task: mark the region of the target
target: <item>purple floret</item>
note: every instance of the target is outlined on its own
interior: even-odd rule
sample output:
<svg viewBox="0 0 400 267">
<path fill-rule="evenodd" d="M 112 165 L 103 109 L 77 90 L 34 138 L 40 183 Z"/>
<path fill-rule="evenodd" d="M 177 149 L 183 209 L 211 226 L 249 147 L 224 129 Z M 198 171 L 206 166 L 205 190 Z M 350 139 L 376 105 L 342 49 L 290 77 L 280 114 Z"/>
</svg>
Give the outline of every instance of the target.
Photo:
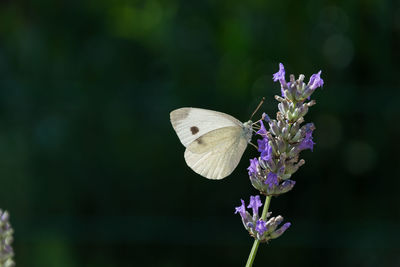
<svg viewBox="0 0 400 267">
<path fill-rule="evenodd" d="M 313 74 L 310 78 L 308 85 L 312 90 L 314 90 L 319 87 L 322 87 L 324 83 L 323 79 L 320 76 L 322 71 L 320 71 L 316 74 Z"/>
<path fill-rule="evenodd" d="M 239 213 L 243 220 L 244 219 L 246 218 L 246 212 L 245 203 L 241 198 L 241 201 L 242 205 L 238 207 L 235 208 L 235 214 L 238 213 Z"/>
<path fill-rule="evenodd" d="M 306 132 L 306 135 L 299 145 L 299 149 L 301 150 L 310 149 L 312 152 L 313 150 L 313 146 L 316 144 L 313 142 L 312 131 L 311 129 Z"/>
<path fill-rule="evenodd" d="M 261 236 L 269 229 L 266 226 L 266 222 L 265 222 L 262 220 L 258 220 L 256 224 L 256 230 Z"/>
<path fill-rule="evenodd" d="M 256 133 L 262 136 L 262 137 L 266 137 L 267 133 L 267 131 L 262 120 L 260 120 L 260 124 L 261 126 L 260 131 L 259 129 Z"/>
<path fill-rule="evenodd" d="M 257 140 L 258 144 L 258 151 L 261 152 L 260 156 L 262 160 L 267 161 L 271 159 L 272 157 L 272 148 L 269 144 L 269 141 L 267 137 L 265 137 L 265 138 Z"/>
<path fill-rule="evenodd" d="M 259 163 L 257 158 L 253 158 L 255 159 L 250 159 L 250 165 L 247 169 L 250 176 L 257 173 L 258 171 L 258 169 Z"/>
<path fill-rule="evenodd" d="M 260 196 L 258 195 L 254 196 L 251 196 L 250 199 L 250 204 L 246 207 L 248 208 L 252 208 L 253 214 L 253 216 L 257 215 L 258 217 L 258 211 L 259 207 L 263 206 L 262 205 L 262 201 L 261 203 Z"/>
<path fill-rule="evenodd" d="M 285 71 L 284 67 L 282 63 L 279 63 L 279 71 L 277 73 L 273 74 L 273 80 L 274 82 L 278 81 L 285 80 Z"/>
<path fill-rule="evenodd" d="M 284 67 L 282 63 L 279 63 L 279 71 L 277 73 L 273 74 L 273 80 L 274 82 L 279 81 L 281 85 L 281 93 L 282 97 L 285 97 L 284 88 L 284 87 L 288 87 L 287 86 L 285 78 L 285 71 Z"/>
<path fill-rule="evenodd" d="M 273 172 L 269 172 L 267 176 L 267 180 L 266 178 L 265 183 L 266 184 L 268 185 L 270 189 L 273 188 L 273 187 L 278 185 L 278 179 L 277 174 L 276 174 Z"/>
</svg>

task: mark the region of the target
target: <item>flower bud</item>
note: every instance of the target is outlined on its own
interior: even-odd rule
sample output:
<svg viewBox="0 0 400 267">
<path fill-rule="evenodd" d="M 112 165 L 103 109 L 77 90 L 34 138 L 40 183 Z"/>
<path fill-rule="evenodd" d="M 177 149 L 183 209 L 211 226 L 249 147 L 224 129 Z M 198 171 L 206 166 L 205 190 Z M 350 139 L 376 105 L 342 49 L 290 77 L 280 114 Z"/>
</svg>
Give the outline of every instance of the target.
<svg viewBox="0 0 400 267">
<path fill-rule="evenodd" d="M 276 120 L 271 120 L 269 124 L 270 126 L 270 132 L 276 136 L 279 135 L 280 132 L 278 127 L 277 122 Z"/>
<path fill-rule="evenodd" d="M 286 140 L 288 138 L 289 132 L 289 126 L 288 125 L 284 127 L 283 127 L 282 131 L 282 135 Z"/>
<path fill-rule="evenodd" d="M 280 102 L 283 102 L 285 99 L 277 95 L 275 95 L 275 99 Z"/>
<path fill-rule="evenodd" d="M 311 101 L 305 104 L 309 107 L 310 107 L 316 104 L 316 101 L 315 100 L 311 100 Z"/>
<path fill-rule="evenodd" d="M 279 120 L 277 124 L 279 131 L 280 134 L 282 132 L 282 128 L 285 126 L 283 122 L 283 120 Z"/>
<path fill-rule="evenodd" d="M 293 138 L 299 130 L 300 124 L 303 122 L 299 122 L 300 120 L 300 119 L 298 120 L 294 123 L 293 124 L 290 129 L 290 132 L 289 139 L 290 137 Z M 301 119 L 303 119 L 302 116 Z"/>
<path fill-rule="evenodd" d="M 308 110 L 308 106 L 306 105 L 302 105 L 299 109 L 299 117 L 303 117 L 307 114 Z"/>
<path fill-rule="evenodd" d="M 304 81 L 305 76 L 306 75 L 300 74 L 298 79 L 297 82 L 299 85 L 303 85 L 304 84 L 303 80 Z"/>
<path fill-rule="evenodd" d="M 302 94 L 301 99 L 302 100 L 310 98 L 310 97 L 314 92 L 316 90 L 311 89 L 310 87 L 306 86 L 306 87 Z"/>
<path fill-rule="evenodd" d="M 291 225 L 291 223 L 287 222 L 289 223 L 286 223 L 281 227 L 277 230 L 270 234 L 271 239 L 274 239 L 280 237 Z"/>
</svg>

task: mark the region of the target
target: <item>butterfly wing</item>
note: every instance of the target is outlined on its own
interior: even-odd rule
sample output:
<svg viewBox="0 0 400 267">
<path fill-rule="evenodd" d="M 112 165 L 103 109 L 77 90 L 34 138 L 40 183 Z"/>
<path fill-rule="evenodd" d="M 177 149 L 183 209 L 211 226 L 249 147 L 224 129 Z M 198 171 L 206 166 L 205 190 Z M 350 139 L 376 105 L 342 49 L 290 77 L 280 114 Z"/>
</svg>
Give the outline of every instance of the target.
<svg viewBox="0 0 400 267">
<path fill-rule="evenodd" d="M 170 117 L 172 125 L 178 136 L 182 144 L 186 147 L 185 156 L 186 163 L 197 173 L 209 179 L 222 179 L 229 175 L 237 166 L 251 136 L 251 126 L 246 126 L 235 118 L 227 114 L 215 111 L 197 108 L 181 108 L 171 112 Z"/>
<path fill-rule="evenodd" d="M 171 123 L 179 138 L 182 144 L 187 147 L 193 142 L 200 137 L 208 133 L 217 129 L 227 127 L 234 126 L 239 127 L 237 126 L 243 127 L 243 125 L 240 121 L 233 117 L 227 114 L 215 111 L 197 108 L 182 108 L 174 110 L 170 113 L 170 117 Z"/>
<path fill-rule="evenodd" d="M 214 130 L 205 134 L 198 138 L 188 146 L 184 154 L 187 165 L 195 172 L 209 179 L 222 179 L 231 174 L 238 164 L 247 146 L 248 141 L 243 132 L 243 128 L 239 126 L 230 126 Z"/>
</svg>

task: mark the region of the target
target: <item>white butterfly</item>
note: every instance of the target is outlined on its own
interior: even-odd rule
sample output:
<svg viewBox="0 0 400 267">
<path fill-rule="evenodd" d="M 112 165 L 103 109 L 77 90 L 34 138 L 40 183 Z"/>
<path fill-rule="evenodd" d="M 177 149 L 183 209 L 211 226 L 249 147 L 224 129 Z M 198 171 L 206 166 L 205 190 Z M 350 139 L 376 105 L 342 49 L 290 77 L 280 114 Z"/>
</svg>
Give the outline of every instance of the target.
<svg viewBox="0 0 400 267">
<path fill-rule="evenodd" d="M 222 179 L 231 174 L 238 164 L 252 136 L 252 120 L 244 123 L 227 114 L 215 111 L 197 108 L 181 108 L 175 110 L 170 113 L 170 118 L 172 125 L 178 136 L 181 142 L 186 148 L 184 155 L 187 165 L 195 172 L 209 179 Z"/>
</svg>

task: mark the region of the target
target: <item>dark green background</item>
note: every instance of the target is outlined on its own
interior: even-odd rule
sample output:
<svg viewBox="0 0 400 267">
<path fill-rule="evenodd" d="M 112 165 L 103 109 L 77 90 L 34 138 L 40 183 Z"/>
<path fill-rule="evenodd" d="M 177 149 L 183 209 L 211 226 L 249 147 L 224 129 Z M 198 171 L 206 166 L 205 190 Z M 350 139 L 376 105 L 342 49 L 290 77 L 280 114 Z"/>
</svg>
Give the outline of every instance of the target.
<svg viewBox="0 0 400 267">
<path fill-rule="evenodd" d="M 278 108 L 273 96 L 280 93 L 279 85 L 272 82 L 272 74 L 277 71 L 279 62 L 283 62 L 288 73 L 311 75 L 321 69 L 325 85 L 312 96 L 317 102 L 305 119 L 316 124 L 314 152 L 304 151 L 301 156 L 308 162 L 293 176 L 297 183 L 292 192 L 272 200 L 271 209 L 275 215 L 281 214 L 293 226 L 280 238 L 260 247 L 254 266 L 400 266 L 399 143 L 400 4 L 393 1 L 291 1 L 154 1 L 0 1 L 0 207 L 9 210 L 15 231 L 16 266 L 243 266 L 253 243 L 233 209 L 256 192 L 250 185 L 246 169 L 250 158 L 258 155 L 252 147 L 248 149 L 236 171 L 224 181 L 209 181 L 192 172 L 182 159 L 184 150 L 169 123 L 169 111 L 184 106 L 202 107 L 226 112 L 245 122 L 263 95 L 267 100 L 262 109 L 273 117 Z"/>
</svg>

